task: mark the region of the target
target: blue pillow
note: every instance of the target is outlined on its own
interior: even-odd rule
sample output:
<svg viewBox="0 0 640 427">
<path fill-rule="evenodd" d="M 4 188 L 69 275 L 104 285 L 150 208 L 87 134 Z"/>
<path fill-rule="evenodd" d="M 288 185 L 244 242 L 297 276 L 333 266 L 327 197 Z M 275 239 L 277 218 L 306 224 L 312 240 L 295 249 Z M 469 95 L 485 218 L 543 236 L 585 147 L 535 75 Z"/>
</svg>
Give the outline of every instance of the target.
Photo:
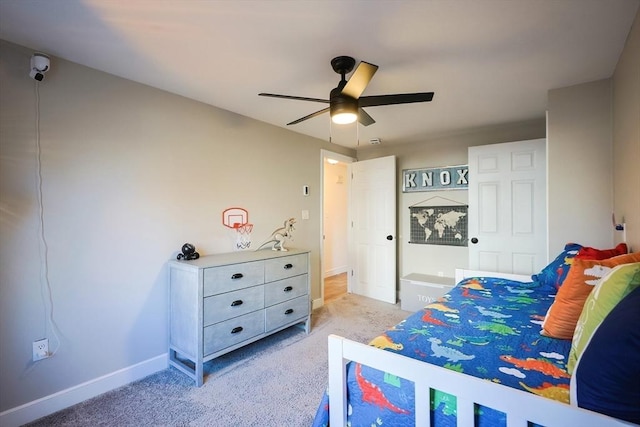
<svg viewBox="0 0 640 427">
<path fill-rule="evenodd" d="M 595 332 L 577 363 L 571 382 L 571 392 L 572 404 L 584 408 L 638 424 L 640 424 L 640 327 L 640 286 L 621 300 L 605 318 Z"/>
<path fill-rule="evenodd" d="M 575 243 L 569 243 L 565 245 L 564 250 L 548 265 L 541 270 L 541 272 L 536 275 L 532 275 L 532 280 L 539 283 L 557 290 L 563 282 L 566 277 L 571 265 L 572 260 L 577 254 L 582 247 L 582 245 Z"/>
</svg>

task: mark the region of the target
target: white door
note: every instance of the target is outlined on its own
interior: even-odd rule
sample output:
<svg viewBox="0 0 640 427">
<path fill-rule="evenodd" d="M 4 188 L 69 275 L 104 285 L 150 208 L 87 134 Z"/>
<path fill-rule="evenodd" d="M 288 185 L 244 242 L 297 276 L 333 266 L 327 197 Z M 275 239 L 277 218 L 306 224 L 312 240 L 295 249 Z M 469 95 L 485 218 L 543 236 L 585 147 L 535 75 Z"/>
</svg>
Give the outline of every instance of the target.
<svg viewBox="0 0 640 427">
<path fill-rule="evenodd" d="M 547 234 L 546 211 L 546 139 L 533 140 L 474 147 L 468 149 L 469 163 L 469 268 L 476 270 L 491 271 L 521 274 L 532 274 L 541 270 L 547 263 L 546 248 Z"/>
<path fill-rule="evenodd" d="M 396 179 L 395 155 L 351 164 L 352 179 L 351 186 L 351 235 L 349 253 L 350 263 L 352 270 L 349 282 L 351 292 L 395 304 L 396 300 Z"/>
</svg>

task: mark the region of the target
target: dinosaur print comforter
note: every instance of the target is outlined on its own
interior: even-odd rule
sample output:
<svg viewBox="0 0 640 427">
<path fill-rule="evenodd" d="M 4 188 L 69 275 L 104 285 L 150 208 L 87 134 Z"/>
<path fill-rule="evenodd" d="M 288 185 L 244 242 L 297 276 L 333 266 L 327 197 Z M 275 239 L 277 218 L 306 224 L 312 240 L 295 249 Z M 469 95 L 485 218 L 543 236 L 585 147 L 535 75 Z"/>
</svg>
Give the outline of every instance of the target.
<svg viewBox="0 0 640 427">
<path fill-rule="evenodd" d="M 554 339 L 540 335 L 540 325 L 554 297 L 555 289 L 542 286 L 535 282 L 524 283 L 494 278 L 470 278 L 462 281 L 445 296 L 423 308 L 373 340 L 370 345 L 477 377 L 568 403 L 570 377 L 566 371 L 565 364 L 570 348 L 570 341 Z M 413 383 L 356 363 L 349 363 L 348 370 L 349 419 L 352 426 L 412 426 L 414 418 L 414 400 Z M 431 399 L 432 425 L 439 427 L 456 425 L 456 397 L 432 390 Z M 505 414 L 488 408 L 479 407 L 476 412 L 476 426 L 495 426 L 506 425 Z M 325 393 L 316 415 L 313 426 L 327 426 L 329 418 L 328 397 Z"/>
</svg>

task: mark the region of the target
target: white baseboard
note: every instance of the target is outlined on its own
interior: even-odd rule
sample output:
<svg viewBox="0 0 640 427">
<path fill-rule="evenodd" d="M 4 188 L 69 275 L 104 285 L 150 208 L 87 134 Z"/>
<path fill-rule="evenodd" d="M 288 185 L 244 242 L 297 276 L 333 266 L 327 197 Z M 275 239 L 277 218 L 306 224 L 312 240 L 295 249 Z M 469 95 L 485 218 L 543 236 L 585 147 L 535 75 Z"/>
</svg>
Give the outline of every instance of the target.
<svg viewBox="0 0 640 427">
<path fill-rule="evenodd" d="M 324 277 L 330 277 L 339 274 L 347 272 L 347 267 L 346 265 L 344 266 L 336 267 L 325 271 L 325 273 Z"/>
<path fill-rule="evenodd" d="M 5 411 L 0 413 L 0 427 L 16 427 L 28 423 L 96 396 L 138 380 L 168 367 L 168 354 L 163 354 L 142 362 L 88 381 L 53 394 Z"/>
</svg>

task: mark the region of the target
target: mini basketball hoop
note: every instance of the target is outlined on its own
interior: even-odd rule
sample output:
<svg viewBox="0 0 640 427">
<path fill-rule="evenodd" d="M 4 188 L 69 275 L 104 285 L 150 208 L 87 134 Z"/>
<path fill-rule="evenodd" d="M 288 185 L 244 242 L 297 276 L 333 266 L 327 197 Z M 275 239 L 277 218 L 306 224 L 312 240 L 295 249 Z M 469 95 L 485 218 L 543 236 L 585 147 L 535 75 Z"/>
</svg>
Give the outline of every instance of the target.
<svg viewBox="0 0 640 427">
<path fill-rule="evenodd" d="M 236 237 L 236 249 L 238 250 L 249 249 L 251 242 L 251 233 L 253 228 L 253 224 L 249 223 L 249 218 L 248 213 L 245 209 L 237 207 L 232 207 L 223 211 L 222 216 L 222 223 L 224 226 L 233 230 Z"/>
</svg>

